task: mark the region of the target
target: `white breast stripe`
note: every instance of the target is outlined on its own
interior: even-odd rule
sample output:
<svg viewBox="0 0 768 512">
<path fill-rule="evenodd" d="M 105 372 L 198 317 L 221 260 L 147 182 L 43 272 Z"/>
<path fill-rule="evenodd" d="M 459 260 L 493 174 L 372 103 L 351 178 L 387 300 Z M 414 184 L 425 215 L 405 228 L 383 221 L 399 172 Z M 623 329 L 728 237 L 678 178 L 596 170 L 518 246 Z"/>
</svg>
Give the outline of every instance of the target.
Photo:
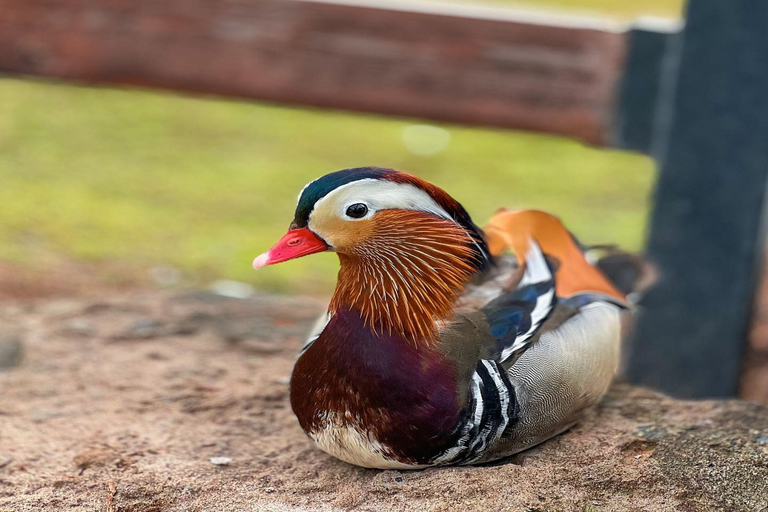
<svg viewBox="0 0 768 512">
<path fill-rule="evenodd" d="M 514 399 L 512 387 L 500 372 L 504 371 L 493 361 L 481 360 L 472 378 L 471 399 L 466 412 L 467 421 L 461 428 L 461 436 L 457 443 L 432 462 L 436 464 L 471 464 L 481 459 L 488 449 L 500 440 L 512 420 L 510 413 Z M 497 401 L 499 407 L 490 407 L 484 400 Z"/>
<path fill-rule="evenodd" d="M 468 452 L 464 455 L 462 463 L 469 464 L 476 462 L 484 455 L 488 448 L 498 440 L 506 428 L 509 421 L 508 411 L 509 405 L 509 392 L 498 371 L 498 367 L 491 361 L 481 360 L 475 375 L 480 378 L 482 385 L 481 389 L 485 391 L 485 400 L 492 400 L 497 402 L 498 407 L 492 409 L 486 403 L 481 419 L 477 426 L 482 425 L 482 428 L 470 442 Z"/>
<path fill-rule="evenodd" d="M 509 423 L 509 417 L 510 391 L 502 379 L 498 366 L 495 362 L 484 360 L 482 362 L 486 367 L 490 376 L 493 378 L 499 398 L 502 417 L 501 421 L 497 427 L 489 444 L 492 444 L 498 441 Z"/>
<path fill-rule="evenodd" d="M 479 426 L 482 419 L 483 407 L 483 401 L 481 389 L 482 381 L 479 375 L 475 372 L 472 379 L 470 401 L 467 406 L 467 409 L 470 413 L 467 420 L 461 427 L 461 436 L 455 445 L 447 450 L 433 461 L 434 464 L 451 464 L 463 459 L 463 457 L 468 450 L 475 437 L 479 432 Z"/>
<path fill-rule="evenodd" d="M 483 411 L 484 407 L 482 395 L 482 388 L 483 384 L 481 378 L 477 372 L 473 376 L 473 386 L 472 390 L 474 397 L 475 401 L 474 420 L 474 425 L 479 425 L 482 419 Z"/>
<path fill-rule="evenodd" d="M 332 316 L 330 313 L 326 312 L 317 321 L 310 332 L 310 334 L 299 352 L 298 357 L 304 354 L 309 347 L 318 339 L 320 335 L 331 320 Z"/>
<path fill-rule="evenodd" d="M 481 429 L 485 411 L 484 402 L 481 391 L 485 388 L 485 384 L 479 372 L 479 367 L 472 378 L 478 380 L 478 387 L 480 391 L 479 401 L 475 403 L 480 406 L 475 409 L 473 430 L 477 429 L 475 435 L 470 437 L 468 445 L 468 452 L 463 458 L 465 461 L 469 457 L 484 450 L 490 430 L 487 424 Z"/>
</svg>

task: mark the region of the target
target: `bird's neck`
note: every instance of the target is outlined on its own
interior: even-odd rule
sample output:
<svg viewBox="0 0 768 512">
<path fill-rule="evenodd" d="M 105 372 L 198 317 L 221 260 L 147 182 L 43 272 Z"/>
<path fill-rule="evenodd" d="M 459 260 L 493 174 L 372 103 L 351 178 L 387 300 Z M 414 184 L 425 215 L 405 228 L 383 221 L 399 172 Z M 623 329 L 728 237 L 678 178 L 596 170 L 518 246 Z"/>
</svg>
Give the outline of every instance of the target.
<svg viewBox="0 0 768 512">
<path fill-rule="evenodd" d="M 396 334 L 408 341 L 434 341 L 438 322 L 451 316 L 457 299 L 471 276 L 478 271 L 473 242 L 465 230 L 448 221 L 440 219 L 426 219 L 409 225 L 382 227 L 364 246 L 353 252 L 339 254 L 341 266 L 337 284 L 330 306 L 331 312 L 344 308 L 357 311 L 373 331 L 383 334 Z"/>
</svg>

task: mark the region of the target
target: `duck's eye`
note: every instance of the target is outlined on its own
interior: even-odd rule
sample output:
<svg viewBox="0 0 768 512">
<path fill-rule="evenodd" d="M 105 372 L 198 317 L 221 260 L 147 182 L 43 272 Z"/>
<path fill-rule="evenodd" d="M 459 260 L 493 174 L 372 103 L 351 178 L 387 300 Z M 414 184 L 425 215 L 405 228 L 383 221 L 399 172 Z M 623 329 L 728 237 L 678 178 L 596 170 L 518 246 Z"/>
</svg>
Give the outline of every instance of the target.
<svg viewBox="0 0 768 512">
<path fill-rule="evenodd" d="M 347 207 L 346 214 L 348 217 L 358 219 L 364 217 L 368 212 L 368 208 L 365 204 L 361 203 L 357 203 Z"/>
</svg>

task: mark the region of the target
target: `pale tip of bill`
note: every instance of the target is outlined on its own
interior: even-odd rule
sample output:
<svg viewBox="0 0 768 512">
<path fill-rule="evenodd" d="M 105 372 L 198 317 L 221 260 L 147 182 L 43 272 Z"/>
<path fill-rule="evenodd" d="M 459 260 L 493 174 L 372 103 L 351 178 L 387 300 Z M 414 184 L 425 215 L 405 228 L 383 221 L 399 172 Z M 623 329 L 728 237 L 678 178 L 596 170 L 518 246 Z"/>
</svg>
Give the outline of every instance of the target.
<svg viewBox="0 0 768 512">
<path fill-rule="evenodd" d="M 256 270 L 260 269 L 269 264 L 270 259 L 269 254 L 266 252 L 259 256 L 254 259 L 253 264 L 253 268 Z"/>
</svg>

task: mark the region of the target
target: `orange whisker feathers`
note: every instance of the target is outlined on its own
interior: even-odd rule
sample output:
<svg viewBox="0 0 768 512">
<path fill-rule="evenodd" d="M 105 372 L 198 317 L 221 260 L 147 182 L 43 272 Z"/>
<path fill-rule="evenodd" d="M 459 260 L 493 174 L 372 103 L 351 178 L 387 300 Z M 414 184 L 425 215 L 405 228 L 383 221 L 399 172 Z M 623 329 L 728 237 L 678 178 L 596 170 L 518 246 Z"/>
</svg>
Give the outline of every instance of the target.
<svg viewBox="0 0 768 512">
<path fill-rule="evenodd" d="M 455 301 L 467 281 L 477 271 L 472 262 L 473 253 L 472 239 L 463 227 L 420 211 L 380 211 L 375 218 L 376 225 L 371 236 L 352 252 L 340 254 L 341 267 L 335 292 L 329 308 L 332 312 L 344 307 L 358 310 L 371 328 L 378 333 L 397 333 L 406 339 L 431 343 L 436 339 L 437 321 L 446 319 L 452 314 Z"/>
</svg>

